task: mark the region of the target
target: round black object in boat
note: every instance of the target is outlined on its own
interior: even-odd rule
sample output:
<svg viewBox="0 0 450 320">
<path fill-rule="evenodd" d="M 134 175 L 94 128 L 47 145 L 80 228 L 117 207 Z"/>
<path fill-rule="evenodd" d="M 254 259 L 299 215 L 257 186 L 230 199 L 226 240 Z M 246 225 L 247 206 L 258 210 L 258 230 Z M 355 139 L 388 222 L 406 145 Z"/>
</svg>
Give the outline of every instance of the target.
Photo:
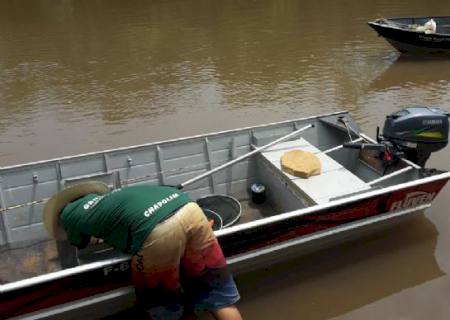
<svg viewBox="0 0 450 320">
<path fill-rule="evenodd" d="M 207 218 L 208 222 L 212 223 L 212 225 L 211 226 L 214 231 L 222 229 L 223 225 L 223 221 L 220 215 L 217 213 L 209 209 L 203 208 L 203 211 L 204 213 Z"/>
<path fill-rule="evenodd" d="M 266 199 L 266 188 L 264 184 L 260 183 L 255 183 L 251 185 L 251 195 L 253 203 L 258 204 L 264 203 Z"/>
<path fill-rule="evenodd" d="M 227 227 L 232 225 L 238 221 L 241 215 L 241 206 L 238 200 L 233 197 L 226 195 L 210 195 L 197 199 L 197 204 L 202 208 L 204 212 L 209 210 L 219 215 L 223 222 L 223 228 Z"/>
</svg>

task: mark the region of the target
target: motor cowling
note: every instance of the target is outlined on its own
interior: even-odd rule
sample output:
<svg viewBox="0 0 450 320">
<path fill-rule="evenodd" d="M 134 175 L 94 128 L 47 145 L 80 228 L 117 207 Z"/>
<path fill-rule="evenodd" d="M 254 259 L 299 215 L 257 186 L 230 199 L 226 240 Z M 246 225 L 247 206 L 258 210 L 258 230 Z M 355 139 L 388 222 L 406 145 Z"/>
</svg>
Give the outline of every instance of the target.
<svg viewBox="0 0 450 320">
<path fill-rule="evenodd" d="M 404 153 L 407 159 L 412 161 L 423 167 L 431 154 L 443 148 L 448 144 L 449 126 L 449 112 L 439 108 L 431 107 L 413 106 L 415 107 L 408 107 L 387 116 L 384 124 L 382 136 L 377 138 L 379 142 L 385 141 L 389 141 Z"/>
</svg>

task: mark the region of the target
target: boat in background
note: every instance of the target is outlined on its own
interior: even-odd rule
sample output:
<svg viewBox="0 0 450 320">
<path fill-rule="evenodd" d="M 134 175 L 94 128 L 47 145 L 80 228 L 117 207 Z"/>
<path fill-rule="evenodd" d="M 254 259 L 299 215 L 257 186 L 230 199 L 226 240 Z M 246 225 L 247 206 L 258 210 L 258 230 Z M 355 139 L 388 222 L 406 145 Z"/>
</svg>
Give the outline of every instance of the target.
<svg viewBox="0 0 450 320">
<path fill-rule="evenodd" d="M 369 22 L 368 23 L 379 35 L 383 37 L 395 48 L 402 53 L 415 54 L 450 54 L 450 16 L 442 16 L 440 17 L 414 17 L 384 18 Z M 434 27 L 426 28 L 430 25 L 436 26 Z"/>
<path fill-rule="evenodd" d="M 0 318 L 58 319 L 65 318 L 100 317 L 119 312 L 135 302 L 130 270 L 130 257 L 116 252 L 106 245 L 92 246 L 79 251 L 65 242 L 49 239 L 42 225 L 42 209 L 47 199 L 65 186 L 94 179 L 107 183 L 112 189 L 141 184 L 176 185 L 183 189 L 195 200 L 216 194 L 233 197 L 240 202 L 240 220 L 228 227 L 215 231 L 232 272 L 236 275 L 292 258 L 391 226 L 429 207 L 434 199 L 450 178 L 450 172 L 424 168 L 431 154 L 445 147 L 448 143 L 449 113 L 438 108 L 410 107 L 387 116 L 382 133 L 374 140 L 363 134 L 347 111 L 184 138 L 0 168 Z M 296 149 L 312 152 L 321 162 L 321 174 L 305 179 L 290 175 L 281 168 L 280 159 L 283 153 Z M 252 187 L 256 184 L 264 186 L 265 196 L 252 202 Z"/>
</svg>

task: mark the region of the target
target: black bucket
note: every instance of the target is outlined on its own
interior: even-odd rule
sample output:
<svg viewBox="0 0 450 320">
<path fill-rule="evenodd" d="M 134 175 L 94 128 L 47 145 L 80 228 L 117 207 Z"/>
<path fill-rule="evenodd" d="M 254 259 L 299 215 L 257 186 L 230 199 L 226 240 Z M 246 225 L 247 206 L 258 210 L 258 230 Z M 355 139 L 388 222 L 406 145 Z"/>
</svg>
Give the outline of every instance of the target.
<svg viewBox="0 0 450 320">
<path fill-rule="evenodd" d="M 197 199 L 197 204 L 202 208 L 204 212 L 209 210 L 220 216 L 223 223 L 222 227 L 225 228 L 231 226 L 239 220 L 241 213 L 241 206 L 238 200 L 233 197 L 226 195 L 210 195 Z"/>
</svg>

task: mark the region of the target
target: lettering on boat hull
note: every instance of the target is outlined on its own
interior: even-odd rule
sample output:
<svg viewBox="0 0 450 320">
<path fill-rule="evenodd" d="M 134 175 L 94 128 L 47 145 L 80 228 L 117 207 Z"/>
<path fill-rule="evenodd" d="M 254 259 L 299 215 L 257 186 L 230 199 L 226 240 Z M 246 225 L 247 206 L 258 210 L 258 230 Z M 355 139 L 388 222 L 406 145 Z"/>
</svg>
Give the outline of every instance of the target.
<svg viewBox="0 0 450 320">
<path fill-rule="evenodd" d="M 429 192 L 418 191 L 414 192 L 411 192 L 406 194 L 406 195 L 403 199 L 393 202 L 389 209 L 389 211 L 395 211 L 403 209 L 411 208 L 419 206 L 424 204 L 431 203 L 435 196 L 436 196 L 437 192 Z"/>
</svg>

